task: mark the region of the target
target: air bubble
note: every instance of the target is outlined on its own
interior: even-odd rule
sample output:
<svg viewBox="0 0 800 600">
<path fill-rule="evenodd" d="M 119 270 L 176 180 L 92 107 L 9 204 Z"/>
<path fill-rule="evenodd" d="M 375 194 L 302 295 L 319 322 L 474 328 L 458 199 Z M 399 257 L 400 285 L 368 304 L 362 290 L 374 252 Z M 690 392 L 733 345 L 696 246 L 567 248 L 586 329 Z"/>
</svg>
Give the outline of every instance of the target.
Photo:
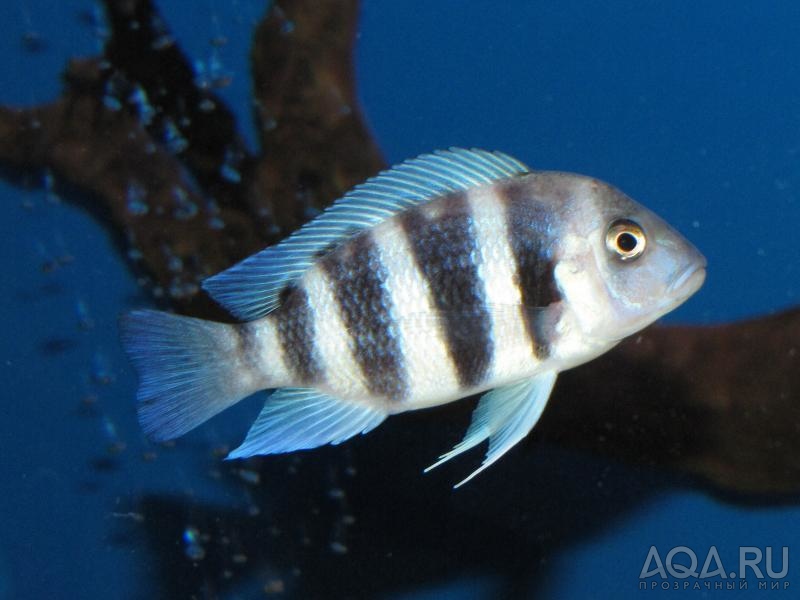
<svg viewBox="0 0 800 600">
<path fill-rule="evenodd" d="M 196 204 L 190 200 L 187 192 L 183 188 L 174 187 L 172 190 L 176 206 L 172 216 L 179 220 L 188 220 L 196 216 L 199 210 Z"/>
<path fill-rule="evenodd" d="M 94 320 L 89 313 L 88 307 L 84 301 L 79 299 L 76 302 L 75 310 L 79 329 L 83 331 L 88 331 L 94 329 L 95 324 Z"/>
<path fill-rule="evenodd" d="M 168 150 L 173 154 L 179 154 L 188 148 L 189 144 L 186 138 L 182 135 L 180 131 L 172 120 L 167 119 L 164 121 L 163 130 L 164 142 Z"/>
<path fill-rule="evenodd" d="M 282 579 L 273 579 L 264 584 L 263 590 L 265 594 L 269 595 L 276 594 L 283 594 L 285 591 L 285 585 Z"/>
<path fill-rule="evenodd" d="M 235 183 L 240 183 L 242 178 L 240 172 L 228 164 L 226 163 L 221 166 L 220 170 L 220 174 L 222 178 L 230 182 Z"/>
<path fill-rule="evenodd" d="M 95 383 L 101 385 L 107 385 L 113 382 L 115 378 L 112 372 L 110 371 L 106 357 L 99 353 L 95 353 L 92 360 L 91 375 L 91 380 Z"/>
<path fill-rule="evenodd" d="M 121 102 L 116 98 L 110 95 L 103 95 L 103 103 L 106 108 L 114 112 L 119 111 L 122 107 Z"/>
<path fill-rule="evenodd" d="M 130 248 L 127 252 L 128 258 L 133 261 L 138 261 L 143 258 L 143 254 L 140 249 L 134 248 Z"/>
<path fill-rule="evenodd" d="M 146 197 L 146 190 L 140 185 L 134 181 L 129 184 L 129 185 L 126 191 L 126 206 L 127 210 L 131 215 L 140 216 L 147 214 L 149 212 L 149 208 L 145 201 Z"/>
<path fill-rule="evenodd" d="M 201 112 L 209 112 L 213 111 L 216 107 L 215 102 L 209 98 L 205 98 L 199 103 L 198 107 Z"/>
<path fill-rule="evenodd" d="M 202 560 L 205 556 L 205 551 L 201 543 L 199 531 L 194 527 L 189 526 L 184 531 L 183 536 L 183 540 L 185 544 L 185 554 L 190 560 L 197 561 Z"/>
<path fill-rule="evenodd" d="M 174 45 L 175 42 L 173 37 L 167 34 L 164 34 L 157 37 L 151 44 L 151 48 L 157 51 L 161 51 L 170 47 Z"/>
<path fill-rule="evenodd" d="M 349 552 L 347 546 L 338 541 L 330 542 L 330 547 L 331 551 L 335 554 L 343 555 Z"/>
<path fill-rule="evenodd" d="M 328 491 L 328 497 L 335 500 L 341 500 L 345 498 L 345 493 L 343 489 L 339 488 L 333 488 Z"/>
<path fill-rule="evenodd" d="M 238 472 L 239 477 L 248 484 L 253 485 L 258 485 L 260 482 L 260 476 L 258 472 L 253 470 L 245 469 L 240 469 Z"/>
<path fill-rule="evenodd" d="M 150 103 L 146 93 L 139 85 L 134 90 L 130 95 L 128 99 L 128 103 L 135 107 L 141 123 L 142 125 L 147 126 L 151 124 L 156 111 Z"/>
<path fill-rule="evenodd" d="M 170 253 L 168 257 L 167 267 L 170 272 L 177 273 L 181 272 L 183 269 L 183 262 L 180 257 Z"/>
</svg>

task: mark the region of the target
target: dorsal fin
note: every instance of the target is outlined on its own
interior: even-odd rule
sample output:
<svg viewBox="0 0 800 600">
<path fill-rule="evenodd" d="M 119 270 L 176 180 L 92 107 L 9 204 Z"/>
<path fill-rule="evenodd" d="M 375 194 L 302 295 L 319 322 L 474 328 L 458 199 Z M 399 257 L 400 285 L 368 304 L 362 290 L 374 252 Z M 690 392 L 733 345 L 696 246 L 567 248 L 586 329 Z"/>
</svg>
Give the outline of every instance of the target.
<svg viewBox="0 0 800 600">
<path fill-rule="evenodd" d="M 262 317 L 278 306 L 281 291 L 303 274 L 321 252 L 334 247 L 357 232 L 371 227 L 412 206 L 424 203 L 442 195 L 482 185 L 529 172 L 528 167 L 508 155 L 476 149 L 451 148 L 411 159 L 383 172 L 352 189 L 315 219 L 278 244 L 267 248 L 203 282 L 203 288 L 219 303 L 239 319 L 248 321 Z"/>
</svg>

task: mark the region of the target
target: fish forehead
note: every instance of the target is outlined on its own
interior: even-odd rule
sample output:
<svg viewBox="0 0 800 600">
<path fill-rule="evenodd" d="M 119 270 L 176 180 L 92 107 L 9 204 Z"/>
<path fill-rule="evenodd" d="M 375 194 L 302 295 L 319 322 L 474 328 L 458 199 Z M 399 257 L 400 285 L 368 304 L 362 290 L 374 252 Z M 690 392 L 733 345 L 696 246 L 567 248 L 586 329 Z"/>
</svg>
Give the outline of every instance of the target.
<svg viewBox="0 0 800 600">
<path fill-rule="evenodd" d="M 572 225 L 572 229 L 592 229 L 597 227 L 599 223 L 615 216 L 627 215 L 643 211 L 650 212 L 619 189 L 604 181 L 593 177 L 568 172 L 554 171 L 535 171 L 528 174 L 499 182 L 499 185 L 516 191 L 518 206 L 537 207 L 542 215 L 549 213 L 553 218 L 553 222 L 565 225 Z"/>
</svg>

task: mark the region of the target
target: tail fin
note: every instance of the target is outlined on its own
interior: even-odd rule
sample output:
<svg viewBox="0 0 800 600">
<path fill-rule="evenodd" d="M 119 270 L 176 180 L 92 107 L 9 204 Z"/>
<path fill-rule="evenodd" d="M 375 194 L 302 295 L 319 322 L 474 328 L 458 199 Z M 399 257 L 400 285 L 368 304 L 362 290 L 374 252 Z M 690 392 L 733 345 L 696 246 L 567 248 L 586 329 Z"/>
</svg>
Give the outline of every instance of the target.
<svg viewBox="0 0 800 600">
<path fill-rule="evenodd" d="M 189 431 L 256 390 L 251 377 L 243 377 L 237 370 L 238 335 L 235 326 L 150 310 L 137 310 L 122 316 L 120 322 L 122 344 L 139 374 L 140 384 L 137 397 L 139 420 L 143 429 L 152 439 L 161 441 L 177 437 Z"/>
</svg>

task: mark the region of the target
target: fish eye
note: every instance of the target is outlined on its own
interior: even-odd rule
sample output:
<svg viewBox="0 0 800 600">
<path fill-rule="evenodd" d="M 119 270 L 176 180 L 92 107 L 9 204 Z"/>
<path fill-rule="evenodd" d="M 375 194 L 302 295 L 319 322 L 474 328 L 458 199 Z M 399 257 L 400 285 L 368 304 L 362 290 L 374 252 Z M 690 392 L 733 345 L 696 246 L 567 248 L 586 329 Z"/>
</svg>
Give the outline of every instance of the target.
<svg viewBox="0 0 800 600">
<path fill-rule="evenodd" d="M 643 229 L 636 222 L 625 219 L 619 219 L 612 222 L 609 227 L 606 234 L 606 246 L 608 250 L 622 260 L 626 261 L 636 259 L 644 252 L 646 245 L 646 236 Z"/>
</svg>

